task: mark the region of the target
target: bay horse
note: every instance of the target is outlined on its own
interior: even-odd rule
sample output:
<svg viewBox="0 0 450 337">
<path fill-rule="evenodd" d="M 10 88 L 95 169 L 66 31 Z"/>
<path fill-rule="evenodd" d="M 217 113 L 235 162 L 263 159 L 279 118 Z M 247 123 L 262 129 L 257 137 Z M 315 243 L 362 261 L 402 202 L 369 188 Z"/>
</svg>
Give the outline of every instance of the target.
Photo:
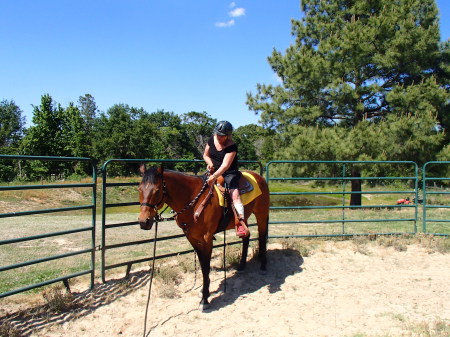
<svg viewBox="0 0 450 337">
<path fill-rule="evenodd" d="M 214 234 L 218 231 L 219 225 L 223 216 L 223 206 L 220 206 L 216 190 L 212 189 L 213 196 L 207 200 L 207 184 L 201 176 L 190 175 L 175 171 L 165 170 L 161 167 L 152 167 L 148 169 L 144 165 L 140 165 L 142 180 L 139 185 L 139 193 L 140 207 L 139 222 L 141 229 L 150 230 L 159 216 L 158 212 L 166 203 L 175 213 L 174 219 L 185 235 L 197 254 L 201 267 L 203 278 L 202 298 L 200 302 L 200 309 L 205 311 L 209 306 L 208 298 L 210 295 L 209 289 L 210 281 L 209 276 Z M 262 192 L 258 197 L 245 206 L 245 221 L 252 214 L 256 216 L 258 231 L 260 268 L 261 272 L 266 270 L 266 244 L 268 232 L 269 202 L 269 191 L 267 183 L 263 177 L 253 172 L 248 171 L 256 180 Z M 243 238 L 242 253 L 238 270 L 244 270 L 246 262 L 250 237 Z M 206 200 L 203 210 L 194 220 L 194 208 L 205 200 Z M 226 225 L 226 229 L 234 228 L 234 216 Z"/>
</svg>

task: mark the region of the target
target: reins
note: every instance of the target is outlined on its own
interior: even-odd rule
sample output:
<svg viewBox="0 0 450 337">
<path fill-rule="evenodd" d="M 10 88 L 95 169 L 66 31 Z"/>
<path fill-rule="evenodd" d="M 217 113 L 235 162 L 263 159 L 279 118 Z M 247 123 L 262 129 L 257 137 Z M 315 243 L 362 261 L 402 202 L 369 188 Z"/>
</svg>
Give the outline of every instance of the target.
<svg viewBox="0 0 450 337">
<path fill-rule="evenodd" d="M 147 335 L 146 331 L 147 329 L 147 322 L 148 312 L 151 294 L 152 284 L 154 274 L 155 266 L 156 246 L 158 227 L 158 222 L 156 222 L 155 227 L 154 247 L 153 248 L 153 258 L 151 271 L 150 278 L 149 288 L 147 301 L 145 313 L 144 326 L 144 332 L 143 336 L 146 337 Z"/>
<path fill-rule="evenodd" d="M 206 178 L 203 185 L 201 189 L 195 198 L 190 202 L 181 210 L 170 217 L 165 218 L 160 215 L 169 207 L 167 206 L 162 213 L 158 212 L 158 207 L 162 204 L 167 193 L 166 183 L 163 175 L 161 176 L 163 187 L 163 192 L 160 201 L 156 204 L 142 203 L 139 205 L 150 207 L 154 209 L 156 214 L 155 214 L 154 218 L 156 222 L 162 222 L 175 220 L 178 216 L 194 205 L 202 195 L 208 185 L 207 181 L 210 174 L 208 170 L 205 174 Z"/>
<path fill-rule="evenodd" d="M 177 212 L 172 216 L 164 219 L 161 215 L 169 206 L 167 206 L 160 214 L 158 211 L 158 207 L 164 202 L 164 198 L 167 193 L 166 183 L 163 175 L 161 176 L 163 187 L 163 192 L 160 201 L 156 204 L 142 203 L 139 205 L 150 207 L 154 209 L 156 213 L 154 217 L 155 221 L 155 233 L 153 249 L 153 257 L 148 294 L 145 313 L 144 324 L 144 330 L 143 337 L 147 337 L 147 323 L 149 307 L 151 295 L 152 284 L 154 273 L 155 266 L 156 248 L 158 225 L 159 222 L 170 221 L 175 220 L 177 216 L 181 214 L 194 205 L 198 200 L 205 190 L 208 184 L 207 181 L 210 173 L 209 170 L 206 174 L 206 178 L 204 183 L 200 191 L 194 199 L 181 210 Z"/>
</svg>

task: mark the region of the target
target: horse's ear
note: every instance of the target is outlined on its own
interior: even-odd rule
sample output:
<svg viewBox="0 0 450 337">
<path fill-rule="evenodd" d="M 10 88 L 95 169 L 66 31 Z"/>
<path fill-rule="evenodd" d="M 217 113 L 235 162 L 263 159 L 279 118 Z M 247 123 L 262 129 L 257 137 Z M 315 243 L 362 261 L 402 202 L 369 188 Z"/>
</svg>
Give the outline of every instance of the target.
<svg viewBox="0 0 450 337">
<path fill-rule="evenodd" d="M 157 170 L 158 173 L 162 175 L 164 171 L 164 166 L 162 163 Z"/>
<path fill-rule="evenodd" d="M 147 170 L 146 165 L 145 163 L 141 163 L 139 169 L 139 170 L 141 174 L 142 177 L 144 175 L 146 170 Z"/>
</svg>

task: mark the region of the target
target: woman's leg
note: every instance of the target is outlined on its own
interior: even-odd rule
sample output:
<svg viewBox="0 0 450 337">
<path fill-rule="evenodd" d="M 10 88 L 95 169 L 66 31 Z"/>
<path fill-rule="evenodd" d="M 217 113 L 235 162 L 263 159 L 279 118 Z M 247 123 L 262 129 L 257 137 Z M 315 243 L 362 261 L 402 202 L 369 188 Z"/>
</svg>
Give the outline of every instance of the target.
<svg viewBox="0 0 450 337">
<path fill-rule="evenodd" d="M 244 207 L 241 200 L 239 190 L 237 189 L 230 189 L 230 192 L 232 197 L 233 203 L 235 207 L 240 219 L 244 219 Z"/>
</svg>

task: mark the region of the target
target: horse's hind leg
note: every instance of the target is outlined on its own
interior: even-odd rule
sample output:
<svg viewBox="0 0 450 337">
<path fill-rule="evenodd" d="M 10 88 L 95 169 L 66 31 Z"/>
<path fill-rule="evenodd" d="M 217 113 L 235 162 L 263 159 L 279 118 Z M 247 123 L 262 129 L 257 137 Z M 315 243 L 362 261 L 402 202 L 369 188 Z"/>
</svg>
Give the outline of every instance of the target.
<svg viewBox="0 0 450 337">
<path fill-rule="evenodd" d="M 250 239 L 250 235 L 247 235 L 249 236 L 243 238 L 242 252 L 240 261 L 239 265 L 237 269 L 239 271 L 243 271 L 245 270 L 247 257 L 249 244 Z"/>
</svg>

